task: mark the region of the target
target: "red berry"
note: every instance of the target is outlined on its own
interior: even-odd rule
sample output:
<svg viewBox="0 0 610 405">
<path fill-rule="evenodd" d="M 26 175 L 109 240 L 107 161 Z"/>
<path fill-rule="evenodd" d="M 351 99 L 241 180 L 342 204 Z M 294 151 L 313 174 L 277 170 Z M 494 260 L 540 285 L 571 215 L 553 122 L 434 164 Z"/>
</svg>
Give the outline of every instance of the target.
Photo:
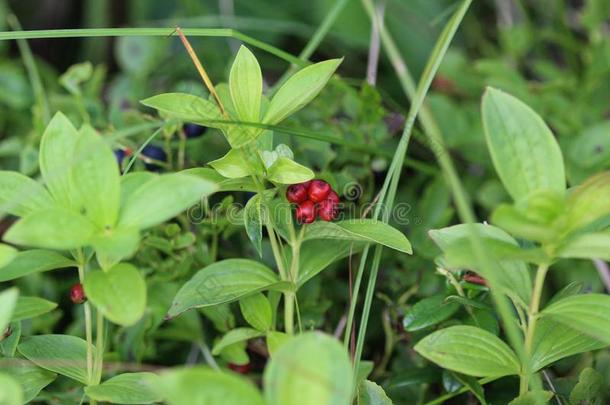
<svg viewBox="0 0 610 405">
<path fill-rule="evenodd" d="M 286 193 L 286 197 L 289 202 L 298 204 L 301 203 L 307 199 L 308 189 L 302 182 L 298 184 L 294 184 L 288 187 Z"/>
<path fill-rule="evenodd" d="M 319 218 L 325 221 L 329 222 L 333 220 L 337 215 L 338 208 L 336 204 L 331 199 L 327 199 L 319 203 L 318 214 Z"/>
<path fill-rule="evenodd" d="M 310 200 L 314 202 L 320 202 L 326 199 L 331 189 L 330 185 L 326 182 L 322 180 L 313 180 L 309 186 L 308 195 Z"/>
<path fill-rule="evenodd" d="M 79 304 L 83 303 L 86 299 L 82 284 L 78 283 L 73 286 L 72 287 L 70 291 L 70 297 L 71 301 L 75 304 Z"/>
<path fill-rule="evenodd" d="M 299 205 L 296 210 L 296 218 L 299 223 L 307 224 L 312 223 L 315 219 L 316 212 L 316 208 L 313 202 L 309 200 L 306 200 Z"/>
<path fill-rule="evenodd" d="M 328 195 L 327 198 L 327 200 L 329 200 L 333 202 L 336 205 L 340 204 L 340 199 L 337 193 L 333 190 L 331 190 Z"/>
<path fill-rule="evenodd" d="M 486 280 L 482 277 L 475 273 L 466 273 L 462 278 L 463 280 L 471 283 L 480 285 L 484 286 L 488 286 Z"/>
<path fill-rule="evenodd" d="M 240 365 L 232 363 L 228 363 L 228 367 L 232 370 L 238 373 L 243 374 L 248 374 L 251 368 L 251 364 L 249 363 L 242 365 Z"/>
</svg>

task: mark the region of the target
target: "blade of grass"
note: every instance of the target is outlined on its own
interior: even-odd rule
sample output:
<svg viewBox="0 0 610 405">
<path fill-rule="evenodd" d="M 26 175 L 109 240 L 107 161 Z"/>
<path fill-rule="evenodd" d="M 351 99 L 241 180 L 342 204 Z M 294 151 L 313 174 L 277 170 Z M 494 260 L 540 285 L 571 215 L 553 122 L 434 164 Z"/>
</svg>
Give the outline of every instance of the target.
<svg viewBox="0 0 610 405">
<path fill-rule="evenodd" d="M 97 37 L 147 36 L 168 37 L 177 35 L 175 28 L 92 28 L 90 29 L 70 29 L 0 32 L 0 40 L 34 39 L 47 38 Z M 186 36 L 217 37 L 223 37 L 234 38 L 272 54 L 292 64 L 299 66 L 307 66 L 307 62 L 265 42 L 258 40 L 233 29 L 213 28 L 208 29 L 200 28 L 190 28 L 181 30 Z"/>
<path fill-rule="evenodd" d="M 419 118 L 431 147 L 450 186 L 460 219 L 464 223 L 473 225 L 476 221 L 475 214 L 445 145 L 441 131 L 429 109 L 423 105 Z M 516 324 L 513 320 L 512 311 L 507 298 L 497 293 L 497 289 L 492 289 L 492 296 L 501 318 L 511 346 L 515 349 L 523 364 L 526 361 L 522 338 Z M 413 99 L 416 95 L 414 82 L 388 30 L 383 28 L 381 34 L 383 46 L 389 57 L 407 97 Z M 484 249 L 479 237 L 472 226 L 469 235 L 475 254 L 476 260 L 486 268 L 491 268 L 493 264 Z M 374 7 L 371 0 L 361 0 L 370 17 L 374 17 Z M 541 387 L 540 378 L 535 378 L 533 382 L 536 389 Z M 488 280 L 493 287 L 497 282 L 493 275 Z"/>
<path fill-rule="evenodd" d="M 437 70 L 472 0 L 463 0 L 459 8 L 445 27 L 434 48 L 420 80 L 419 85 L 412 100 L 402 136 L 380 193 L 379 201 L 375 206 L 373 218 L 378 219 L 383 207 L 384 210 L 382 221 L 387 222 L 392 209 L 401 172 L 402 164 L 404 160 L 414 124 L 417 116 Z M 381 259 L 382 248 L 377 246 L 373 257 L 358 334 L 354 362 L 354 370 L 358 371 L 375 287 L 377 275 Z M 358 294 L 358 289 L 362 279 L 367 260 L 369 247 L 364 250 L 361 260 L 354 288 L 354 295 L 349 311 L 345 342 L 349 342 L 349 335 L 352 325 Z"/>
</svg>

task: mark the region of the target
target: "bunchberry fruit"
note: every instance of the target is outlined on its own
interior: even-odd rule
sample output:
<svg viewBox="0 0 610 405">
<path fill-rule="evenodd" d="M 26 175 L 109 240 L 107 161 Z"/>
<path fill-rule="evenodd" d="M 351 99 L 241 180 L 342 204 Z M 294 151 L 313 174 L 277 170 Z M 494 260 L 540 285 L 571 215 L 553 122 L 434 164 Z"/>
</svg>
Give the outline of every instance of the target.
<svg viewBox="0 0 610 405">
<path fill-rule="evenodd" d="M 335 191 L 331 189 L 326 199 L 331 201 L 336 205 L 340 204 L 340 199 L 338 195 Z"/>
<path fill-rule="evenodd" d="M 241 374 L 247 374 L 250 372 L 251 368 L 251 364 L 249 363 L 242 365 L 235 364 L 233 363 L 228 363 L 229 370 L 230 369 Z"/>
<path fill-rule="evenodd" d="M 326 199 L 331 189 L 330 185 L 326 182 L 322 180 L 313 180 L 309 186 L 308 193 L 309 199 L 314 202 L 320 202 Z"/>
<path fill-rule="evenodd" d="M 327 222 L 331 221 L 336 218 L 337 214 L 338 208 L 334 201 L 327 199 L 318 204 L 318 214 L 320 219 Z"/>
<path fill-rule="evenodd" d="M 475 273 L 471 272 L 469 272 L 462 277 L 463 280 L 471 283 L 474 284 L 485 286 L 487 286 L 487 281 L 482 277 Z"/>
<path fill-rule="evenodd" d="M 314 203 L 310 200 L 306 200 L 299 205 L 296 210 L 296 220 L 300 223 L 307 224 L 311 223 L 315 220 L 316 214 L 316 208 Z"/>
<path fill-rule="evenodd" d="M 289 202 L 298 204 L 304 202 L 308 197 L 308 190 L 304 183 L 300 183 L 298 184 L 294 184 L 288 187 L 286 193 L 286 197 Z"/>
<path fill-rule="evenodd" d="M 142 157 L 145 158 L 145 166 L 147 170 L 152 171 L 160 171 L 162 167 L 157 164 L 152 162 L 146 162 L 146 158 L 151 159 L 162 162 L 167 162 L 167 155 L 163 149 L 163 148 L 153 145 L 147 145 L 141 152 Z"/>
<path fill-rule="evenodd" d="M 70 291 L 70 297 L 71 301 L 75 304 L 82 304 L 86 299 L 86 298 L 82 284 L 78 283 L 74 285 L 73 285 Z"/>
<path fill-rule="evenodd" d="M 186 123 L 183 127 L 184 134 L 185 134 L 187 138 L 196 138 L 201 136 L 207 131 L 207 127 L 191 123 Z"/>
<path fill-rule="evenodd" d="M 122 149 L 117 149 L 113 151 L 118 165 L 121 166 L 123 161 L 126 156 L 126 152 Z"/>
</svg>

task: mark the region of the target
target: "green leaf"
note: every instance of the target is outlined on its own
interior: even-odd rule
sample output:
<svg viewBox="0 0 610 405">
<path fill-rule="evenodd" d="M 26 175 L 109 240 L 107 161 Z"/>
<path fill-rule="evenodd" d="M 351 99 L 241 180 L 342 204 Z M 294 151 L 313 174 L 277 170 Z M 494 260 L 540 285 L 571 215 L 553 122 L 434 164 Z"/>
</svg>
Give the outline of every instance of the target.
<svg viewBox="0 0 610 405">
<path fill-rule="evenodd" d="M 72 162 L 74 157 L 75 147 L 79 134 L 72 124 L 61 112 L 57 112 L 49 123 L 42 136 L 40 144 L 39 164 L 41 173 L 45 183 L 51 194 L 59 206 L 66 208 L 77 207 L 80 203 L 72 192 L 73 188 L 71 182 L 70 175 Z"/>
<path fill-rule="evenodd" d="M 32 179 L 19 173 L 10 171 L 0 171 L 0 213 L 8 213 L 20 217 L 25 216 L 35 211 L 47 209 L 55 205 L 55 203 L 46 189 L 39 183 Z"/>
<path fill-rule="evenodd" d="M 203 367 L 184 369 L 175 369 L 161 375 L 157 387 L 157 392 L 164 397 L 165 401 L 170 405 L 198 404 L 205 405 L 214 405 L 218 404 L 227 405 L 264 405 L 264 402 L 257 388 L 251 382 L 232 373 L 222 373 Z"/>
<path fill-rule="evenodd" d="M 414 349 L 422 356 L 444 368 L 475 377 L 500 377 L 509 375 L 520 374 L 520 364 L 515 354 L 510 347 L 496 336 L 479 328 L 471 326 L 452 326 L 432 333 L 417 343 Z"/>
<path fill-rule="evenodd" d="M 305 182 L 314 178 L 314 172 L 309 168 L 299 164 L 289 158 L 280 156 L 275 161 L 267 171 L 267 179 L 273 182 L 283 184 L 293 184 Z"/>
<path fill-rule="evenodd" d="M 16 352 L 17 346 L 21 338 L 21 334 L 22 330 L 21 326 L 21 322 L 12 322 L 8 327 L 5 331 L 10 327 L 11 334 L 7 337 L 0 341 L 0 354 L 6 357 L 14 357 Z"/>
<path fill-rule="evenodd" d="M 565 227 L 566 229 L 563 231 L 567 233 L 590 224 L 597 220 L 610 214 L 610 205 L 607 203 L 610 198 L 610 172 L 608 171 L 593 176 L 589 178 L 583 183 L 570 192 L 566 202 Z"/>
<path fill-rule="evenodd" d="M 411 332 L 424 329 L 437 324 L 449 318 L 460 308 L 459 304 L 453 303 L 444 303 L 445 298 L 444 295 L 436 295 L 431 297 L 425 298 L 419 301 L 404 314 L 403 323 L 404 330 Z"/>
<path fill-rule="evenodd" d="M 227 259 L 212 264 L 198 271 L 178 292 L 168 313 L 168 317 L 173 317 L 191 308 L 204 307 L 234 301 L 246 296 L 269 288 L 280 281 L 277 275 L 266 266 L 253 260 L 243 259 Z"/>
<path fill-rule="evenodd" d="M 221 175 L 214 170 L 209 168 L 193 168 L 182 171 L 181 173 L 196 176 L 217 184 L 219 188 L 218 191 L 238 191 L 257 192 L 258 189 L 251 178 L 229 179 Z"/>
<path fill-rule="evenodd" d="M 570 394 L 570 404 L 602 405 L 604 402 L 605 393 L 604 380 L 603 376 L 591 367 L 587 367 L 580 373 L 578 382 L 572 390 Z"/>
<path fill-rule="evenodd" d="M 341 259 L 350 255 L 350 252 L 357 253 L 362 249 L 362 243 L 358 244 L 348 241 L 334 241 L 332 249 L 328 249 L 328 242 L 325 240 L 310 240 L 304 242 L 301 246 L 299 262 L 299 266 L 298 285 L 301 286 L 313 277 L 328 267 L 333 263 Z"/>
<path fill-rule="evenodd" d="M 248 200 L 244 209 L 243 218 L 246 232 L 250 240 L 260 256 L 262 257 L 262 217 L 261 196 L 260 194 L 256 194 Z"/>
<path fill-rule="evenodd" d="M 531 364 L 532 370 L 535 372 L 561 359 L 577 354 L 600 349 L 607 346 L 605 343 L 591 337 L 567 325 L 561 324 L 548 317 L 544 317 L 538 320 L 536 328 L 532 347 Z"/>
<path fill-rule="evenodd" d="M 523 394 L 511 401 L 508 405 L 539 405 L 548 404 L 553 397 L 553 393 L 549 391 L 533 390 Z"/>
<path fill-rule="evenodd" d="M 237 328 L 230 331 L 223 336 L 214 346 L 212 350 L 212 355 L 218 355 L 227 347 L 239 342 L 243 342 L 255 338 L 260 337 L 265 335 L 265 333 L 255 329 L 247 328 Z"/>
<path fill-rule="evenodd" d="M 479 401 L 483 405 L 487 405 L 484 394 L 484 390 L 478 380 L 473 377 L 457 373 L 453 373 L 454 377 L 468 389 Z"/>
<path fill-rule="evenodd" d="M 222 157 L 208 163 L 211 166 L 220 174 L 226 178 L 234 179 L 249 176 L 252 174 L 248 165 L 248 163 L 243 154 L 244 153 L 242 149 L 230 149 L 229 152 Z"/>
<path fill-rule="evenodd" d="M 600 233 L 583 234 L 569 240 L 563 246 L 558 249 L 557 253 L 557 257 L 568 258 L 599 259 L 610 260 L 610 233 Z"/>
<path fill-rule="evenodd" d="M 112 228 L 116 223 L 118 216 L 120 201 L 120 174 L 116 159 L 111 149 L 104 140 L 93 128 L 86 126 L 81 131 L 80 136 L 76 142 L 74 150 L 74 162 L 71 173 L 71 178 L 75 189 L 79 194 L 79 199 L 82 203 L 87 217 L 101 229 Z"/>
<path fill-rule="evenodd" d="M 130 195 L 121 212 L 119 226 L 125 228 L 134 228 L 144 229 L 161 223 L 177 215 L 193 205 L 198 201 L 216 191 L 218 187 L 213 183 L 193 176 L 182 174 L 166 174 L 145 183 Z"/>
<path fill-rule="evenodd" d="M 20 220 L 11 227 L 6 234 L 4 239 L 9 242 L 14 244 L 42 248 L 63 250 L 74 249 L 88 245 L 92 236 L 95 231 L 95 227 L 88 219 L 81 215 L 71 211 L 57 208 L 36 212 L 25 217 Z"/>
<path fill-rule="evenodd" d="M 524 262 L 517 260 L 512 260 L 500 261 L 491 254 L 492 258 L 496 259 L 496 265 L 491 271 L 496 271 L 492 275 L 487 267 L 481 267 L 476 263 L 469 263 L 468 267 L 474 270 L 487 279 L 495 277 L 498 284 L 497 288 L 501 289 L 503 293 L 507 294 L 515 301 L 520 303 L 526 307 L 530 300 L 532 288 L 530 276 L 527 266 Z M 518 247 L 517 241 L 501 229 L 490 225 L 478 224 L 462 224 L 435 230 L 430 230 L 429 235 L 443 252 L 458 252 L 463 249 L 468 240 L 472 232 L 477 232 L 481 239 L 491 239 Z"/>
<path fill-rule="evenodd" d="M 155 387 L 159 384 L 160 378 L 155 374 L 147 372 L 139 372 L 137 373 L 126 373 L 118 375 L 102 383 L 103 384 L 85 387 L 85 392 L 87 396 L 98 401 L 119 404 L 148 404 L 162 401 L 162 396 L 155 391 Z"/>
<path fill-rule="evenodd" d="M 242 45 L 239 50 L 233 63 L 230 71 L 229 84 L 231 98 L 239 119 L 248 122 L 258 122 L 260 118 L 261 102 L 263 83 L 261 69 L 255 56 L 249 49 Z"/>
<path fill-rule="evenodd" d="M 25 360 L 13 358 L 8 360 L 6 365 L 2 365 L 2 371 L 15 379 L 19 384 L 23 391 L 23 403 L 28 403 L 38 396 L 39 392 L 56 379 L 57 374 L 51 372 L 35 366 L 32 362 Z"/>
<path fill-rule="evenodd" d="M 269 352 L 272 357 L 274 356 L 276 351 L 282 346 L 290 340 L 291 340 L 292 336 L 282 332 L 274 331 L 269 331 L 266 336 L 266 341 Z"/>
<path fill-rule="evenodd" d="M 140 235 L 138 229 L 134 228 L 117 228 L 112 230 L 108 230 L 94 236 L 92 240 L 92 244 L 96 252 L 96 258 L 102 269 L 107 269 L 117 264 L 124 259 L 130 258 L 138 249 L 140 241 Z"/>
<path fill-rule="evenodd" d="M 586 335 L 610 345 L 610 335 L 608 332 L 610 329 L 610 295 L 596 294 L 586 294 L 570 296 L 554 303 L 543 310 L 540 315 L 545 317 L 549 317 L 553 320 L 577 330 Z"/>
<path fill-rule="evenodd" d="M 24 402 L 23 397 L 23 393 L 21 387 L 17 381 L 13 378 L 4 373 L 0 372 L 0 403 L 3 405 L 22 405 Z"/>
<path fill-rule="evenodd" d="M 513 96 L 496 89 L 488 87 L 483 97 L 482 106 L 482 114 L 484 130 L 488 148 L 495 168 L 506 189 L 513 199 L 517 201 L 536 191 L 543 190 L 551 190 L 564 193 L 566 185 L 565 174 L 562 153 L 551 131 L 540 117 L 527 105 Z"/>
<path fill-rule="evenodd" d="M 0 282 L 12 280 L 34 273 L 52 270 L 54 269 L 77 266 L 75 262 L 58 253 L 52 251 L 35 249 L 23 251 L 18 253 L 13 261 L 5 267 L 0 269 Z"/>
<path fill-rule="evenodd" d="M 555 240 L 559 234 L 553 227 L 546 224 L 537 223 L 533 221 L 515 207 L 507 204 L 500 204 L 493 212 L 491 216 L 491 222 L 495 225 L 507 231 L 512 235 L 516 237 L 536 241 L 546 242 Z"/>
<path fill-rule="evenodd" d="M 0 335 L 4 332 L 8 326 L 11 320 L 13 312 L 17 302 L 18 296 L 18 289 L 13 287 L 0 292 Z"/>
<path fill-rule="evenodd" d="M 111 322 L 124 326 L 134 325 L 143 316 L 146 305 L 146 284 L 138 269 L 129 264 L 120 263 L 106 271 L 93 271 L 86 273 L 84 283 L 85 292 L 87 297 L 100 312 Z"/>
<path fill-rule="evenodd" d="M 272 309 L 268 299 L 261 293 L 257 293 L 240 299 L 239 303 L 242 315 L 249 324 L 256 329 L 262 331 L 266 331 L 270 329 L 272 325 Z"/>
<path fill-rule="evenodd" d="M 87 371 L 86 367 L 87 363 L 87 342 L 80 338 L 74 336 L 64 335 L 39 335 L 23 338 L 18 347 L 18 351 L 29 360 L 44 369 L 69 377 L 86 385 L 88 381 Z"/>
<path fill-rule="evenodd" d="M 382 387 L 373 382 L 368 380 L 364 380 L 359 384 L 358 389 L 358 394 L 357 405 L 393 405 L 392 401 L 387 395 L 384 391 Z"/>
<path fill-rule="evenodd" d="M 53 302 L 37 297 L 30 297 L 20 296 L 14 309 L 11 321 L 14 322 L 37 317 L 41 315 L 49 312 L 57 308 L 57 304 Z"/>
<path fill-rule="evenodd" d="M 146 183 L 160 176 L 157 175 L 157 174 L 149 172 L 133 172 L 125 174 L 121 177 L 121 195 L 120 199 L 122 207 L 129 198 L 133 193 L 136 190 Z"/>
<path fill-rule="evenodd" d="M 321 239 L 344 240 L 377 243 L 405 253 L 412 254 L 412 249 L 410 243 L 404 234 L 398 230 L 383 222 L 371 219 L 350 219 L 337 222 L 327 222 L 319 221 L 308 225 L 303 240 Z"/>
<path fill-rule="evenodd" d="M 194 95 L 183 93 L 167 93 L 154 96 L 141 101 L 143 105 L 156 109 L 164 115 L 184 121 L 195 123 L 211 127 L 219 128 L 222 124 L 210 122 L 213 121 L 219 121 L 224 119 L 217 105 L 213 102 Z"/>
<path fill-rule="evenodd" d="M 14 260 L 18 253 L 17 250 L 10 246 L 5 244 L 0 243 L 0 269 L 7 265 Z"/>
<path fill-rule="evenodd" d="M 278 90 L 270 102 L 263 120 L 265 124 L 275 125 L 302 108 L 316 97 L 331 77 L 343 59 L 333 59 L 314 64 L 306 67 L 296 73 L 285 82 Z"/>
<path fill-rule="evenodd" d="M 339 342 L 330 336 L 316 332 L 307 332 L 293 338 L 281 346 L 273 355 L 264 372 L 265 399 L 268 405 L 317 405 L 321 404 L 336 405 L 348 405 L 351 401 L 353 377 L 351 364 L 347 352 Z"/>
</svg>

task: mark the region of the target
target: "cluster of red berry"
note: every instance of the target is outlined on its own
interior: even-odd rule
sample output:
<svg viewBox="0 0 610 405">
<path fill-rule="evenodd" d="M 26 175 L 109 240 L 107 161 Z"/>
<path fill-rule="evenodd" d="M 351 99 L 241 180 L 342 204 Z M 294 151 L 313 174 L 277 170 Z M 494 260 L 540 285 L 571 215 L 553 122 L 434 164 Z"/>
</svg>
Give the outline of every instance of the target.
<svg viewBox="0 0 610 405">
<path fill-rule="evenodd" d="M 337 216 L 340 200 L 338 195 L 331 187 L 328 183 L 322 180 L 313 180 L 304 183 L 294 184 L 288 187 L 286 193 L 286 197 L 288 201 L 297 205 L 296 214 L 296 218 L 299 223 L 309 224 L 315 220 L 316 216 L 325 221 L 332 221 Z"/>
</svg>

